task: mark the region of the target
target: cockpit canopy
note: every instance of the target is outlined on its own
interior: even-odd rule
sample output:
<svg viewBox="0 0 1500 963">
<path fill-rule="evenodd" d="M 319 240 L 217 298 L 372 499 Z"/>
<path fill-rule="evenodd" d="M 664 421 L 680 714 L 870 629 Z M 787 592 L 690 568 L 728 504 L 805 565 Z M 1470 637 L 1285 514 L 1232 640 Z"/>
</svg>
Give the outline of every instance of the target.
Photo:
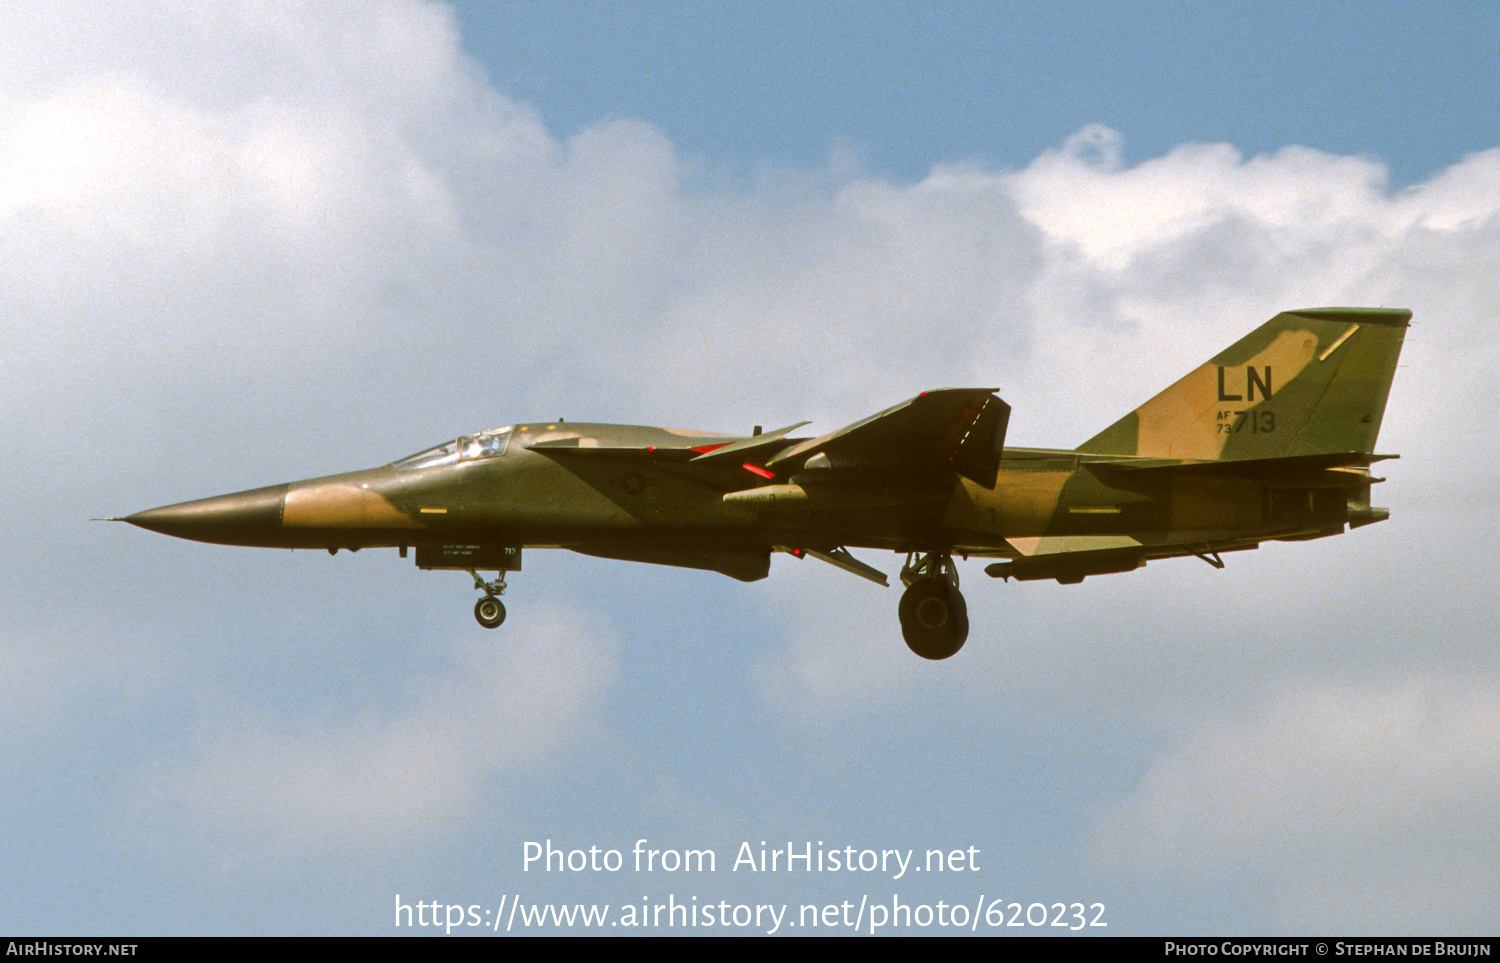
<svg viewBox="0 0 1500 963">
<path fill-rule="evenodd" d="M 473 459 L 498 457 L 506 451 L 514 426 L 505 426 L 474 434 L 465 435 L 441 445 L 420 452 L 394 462 L 392 467 L 402 470 L 413 470 L 444 466 Z"/>
</svg>

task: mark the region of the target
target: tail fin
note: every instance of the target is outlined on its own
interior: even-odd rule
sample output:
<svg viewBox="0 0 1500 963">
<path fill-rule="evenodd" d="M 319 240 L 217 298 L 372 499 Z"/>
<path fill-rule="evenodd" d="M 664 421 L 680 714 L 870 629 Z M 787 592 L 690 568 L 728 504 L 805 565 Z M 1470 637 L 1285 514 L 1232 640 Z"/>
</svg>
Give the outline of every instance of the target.
<svg viewBox="0 0 1500 963">
<path fill-rule="evenodd" d="M 1288 311 L 1277 316 L 1076 449 L 1083 453 L 1181 459 L 1236 460 L 1347 452 L 1373 453 L 1410 314 L 1410 310 L 1336 307 Z"/>
</svg>

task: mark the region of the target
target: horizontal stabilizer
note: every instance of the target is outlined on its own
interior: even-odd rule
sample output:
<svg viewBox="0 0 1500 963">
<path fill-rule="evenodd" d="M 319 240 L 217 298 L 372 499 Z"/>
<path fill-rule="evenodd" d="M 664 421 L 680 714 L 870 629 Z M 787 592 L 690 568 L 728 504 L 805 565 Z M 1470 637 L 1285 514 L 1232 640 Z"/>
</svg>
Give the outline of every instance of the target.
<svg viewBox="0 0 1500 963">
<path fill-rule="evenodd" d="M 1138 476 L 1190 475 L 1247 478 L 1286 477 L 1298 474 L 1345 468 L 1366 468 L 1374 463 L 1400 457 L 1396 455 L 1373 454 L 1357 452 L 1338 452 L 1334 453 L 1213 461 L 1175 461 L 1156 459 L 1087 462 L 1087 467 L 1096 472 L 1120 472 Z M 1370 478 L 1362 475 L 1357 483 L 1366 484 Z"/>
</svg>

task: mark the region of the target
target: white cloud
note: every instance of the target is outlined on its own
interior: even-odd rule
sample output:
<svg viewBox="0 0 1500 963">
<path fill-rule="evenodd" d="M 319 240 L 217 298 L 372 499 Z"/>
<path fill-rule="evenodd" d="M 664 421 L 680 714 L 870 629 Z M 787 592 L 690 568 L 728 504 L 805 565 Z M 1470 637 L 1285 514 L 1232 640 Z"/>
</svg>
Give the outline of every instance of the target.
<svg viewBox="0 0 1500 963">
<path fill-rule="evenodd" d="M 456 664 L 444 672 L 413 678 L 403 706 L 387 713 L 333 699 L 327 712 L 286 717 L 252 706 L 204 698 L 198 705 L 197 732 L 184 756 L 165 760 L 137 773 L 130 808 L 134 814 L 179 814 L 173 835 L 197 840 L 203 850 L 238 863 L 274 865 L 329 851 L 374 852 L 442 835 L 471 814 L 493 784 L 563 751 L 588 734 L 618 673 L 616 644 L 612 631 L 593 618 L 569 612 L 532 610 L 525 635 L 513 631 L 501 644 L 488 636 L 452 646 Z"/>
<path fill-rule="evenodd" d="M 1127 169 L 1119 165 L 1120 134 L 1094 125 L 1071 138 L 1062 149 L 1042 155 L 1014 179 L 1022 211 L 1054 244 L 1073 245 L 1089 260 L 1112 272 L 1126 271 L 1145 249 L 1163 248 L 1225 222 L 1248 222 L 1274 233 L 1280 256 L 1296 255 L 1301 247 L 1325 244 L 1331 231 L 1400 230 L 1413 215 L 1408 205 L 1392 204 L 1385 193 L 1385 168 L 1371 160 L 1333 155 L 1297 146 L 1246 159 L 1229 144 L 1188 144 Z M 1107 144 L 1102 162 L 1079 145 Z"/>
<path fill-rule="evenodd" d="M 1391 196 L 1378 164 L 1295 147 L 1247 159 L 1226 145 L 1188 145 L 1128 169 L 1119 163 L 1118 134 L 1095 126 L 1013 175 L 966 171 L 961 188 L 942 170 L 920 185 L 890 190 L 942 208 L 932 197 L 987 197 L 990 221 L 1010 243 L 1027 246 L 1036 270 L 1017 277 L 1017 303 L 996 308 L 992 324 L 977 311 L 964 323 L 966 367 L 977 381 L 998 382 L 1014 407 L 1009 441 L 1019 444 L 1074 446 L 1281 309 L 1329 304 L 1410 305 L 1416 312 L 1380 447 L 1408 455 L 1388 468 L 1378 501 L 1419 506 L 1434 498 L 1487 531 L 1488 517 L 1475 502 L 1500 473 L 1492 447 L 1473 445 L 1473 414 L 1487 407 L 1490 373 L 1500 366 L 1500 347 L 1480 336 L 1500 293 L 1500 194 L 1485 189 L 1500 173 L 1498 153 L 1475 154 L 1429 181 Z M 1143 680 L 1140 661 L 1166 660 L 1163 678 L 1188 685 L 1214 679 L 1245 697 L 1279 672 L 1262 664 L 1289 646 L 1300 653 L 1333 627 L 1321 617 L 1363 578 L 1404 587 L 1435 564 L 1421 533 L 1438 537 L 1431 518 L 1407 517 L 1405 532 L 1384 526 L 1357 534 L 1361 572 L 1319 570 L 1319 560 L 1342 551 L 1326 544 L 1272 547 L 1276 569 L 1302 573 L 1249 593 L 1236 579 L 1244 560 L 1231 558 L 1231 571 L 1210 579 L 1182 570 L 1192 562 L 1164 562 L 1112 590 L 1073 589 L 1070 604 L 1051 600 L 1055 586 L 990 584 L 967 565 L 973 639 L 1007 638 L 1018 623 L 1024 640 L 1083 611 L 1088 625 L 1109 625 L 1124 606 L 1135 614 L 1120 629 L 1094 629 L 1053 640 L 1051 653 L 1010 652 L 1002 659 L 980 644 L 965 652 L 976 688 L 1028 702 L 1039 689 L 1065 707 L 1105 699 L 1143 708 L 1157 702 L 1149 687 L 1134 691 L 1122 680 Z M 891 679 L 875 685 L 856 638 L 870 637 L 880 622 L 845 623 L 815 607 L 805 616 L 788 615 L 795 642 L 790 673 L 775 687 L 829 707 L 861 704 L 864 692 L 886 692 Z M 1428 656 L 1443 661 L 1467 644 L 1461 624 L 1483 625 L 1494 613 L 1486 593 L 1462 579 L 1446 591 L 1445 610 L 1461 614 L 1427 645 Z M 1125 653 L 1109 639 L 1130 640 L 1160 614 L 1142 596 L 1189 593 L 1204 606 Z M 884 366 L 864 358 L 867 385 L 932 370 L 910 341 Z M 975 256 L 966 271 L 943 282 L 955 289 L 978 290 L 983 259 Z M 1047 683 L 1047 658 L 1068 662 L 1073 694 Z M 929 311 L 909 310 L 913 341 L 938 336 Z M 1270 608 L 1301 620 L 1305 632 L 1285 633 L 1263 623 Z M 903 277 L 955 259 L 929 254 L 899 272 Z M 1199 640 L 1227 638 L 1202 653 L 1182 625 L 1197 626 Z M 920 229 L 925 222 L 908 210 L 897 220 Z M 1314 655 L 1357 664 L 1359 654 Z M 963 250 L 975 253 L 974 234 L 959 236 Z M 1388 633 L 1417 646 L 1397 622 Z M 878 605 L 879 617 L 893 622 L 891 602 Z M 1221 625 L 1260 626 L 1256 631 L 1225 632 Z M 1254 664 L 1252 677 L 1233 669 Z"/>
<path fill-rule="evenodd" d="M 368 402 L 404 405 L 405 421 L 467 427 L 557 411 L 726 428 L 812 416 L 824 431 L 924 388 L 953 383 L 997 383 L 1014 406 L 1012 442 L 1074 445 L 1279 308 L 1321 303 L 1410 303 L 1419 314 L 1393 403 L 1390 434 L 1460 451 L 1500 349 L 1477 337 L 1496 292 L 1498 152 L 1476 154 L 1428 182 L 1389 196 L 1379 164 L 1294 147 L 1247 159 L 1227 145 L 1188 145 L 1130 168 L 1120 164 L 1120 134 L 1092 126 L 1017 173 L 947 165 L 917 184 L 890 184 L 852 167 L 732 188 L 699 176 L 661 133 L 631 120 L 600 123 L 565 141 L 552 137 L 529 109 L 485 88 L 440 7 L 395 3 L 357 9 L 243 4 L 226 17 L 187 17 L 172 3 L 118 23 L 121 45 L 148 48 L 168 21 L 180 47 L 214 65 L 211 83 L 185 84 L 176 57 L 145 56 L 129 68 L 82 26 L 59 40 L 89 49 L 77 73 L 13 72 L 0 137 L 0 271 L 13 298 L 6 332 L 8 416 L 18 432 L 56 437 L 55 425 L 115 420 L 120 450 L 150 450 L 192 428 L 239 435 L 231 457 L 246 458 L 244 413 L 297 428 L 263 448 L 302 444 L 325 466 L 330 433 L 396 434 L 392 419 L 368 417 Z M 797 678 L 837 702 L 863 678 L 800 648 Z M 58 408 L 57 420 L 40 424 L 29 412 L 39 405 Z M 1468 450 L 1481 471 L 1497 471 L 1489 455 Z M 893 636 L 873 620 L 861 637 Z"/>
<path fill-rule="evenodd" d="M 1493 898 L 1481 861 L 1493 857 L 1494 754 L 1464 732 L 1495 732 L 1492 594 L 1454 543 L 1487 544 L 1498 463 L 1482 432 L 1500 346 L 1487 336 L 1500 295 L 1500 150 L 1475 154 L 1424 183 L 1391 195 L 1378 163 L 1295 147 L 1249 159 L 1227 144 L 1191 144 L 1127 168 L 1116 132 L 1092 126 L 1018 172 L 944 165 L 916 184 L 889 183 L 848 164 L 732 185 L 684 158 L 664 132 L 625 118 L 556 138 L 529 107 L 490 89 L 460 49 L 451 15 L 436 4 L 235 4 L 212 9 L 167 2 L 0 12 L 0 421 L 19 454 L 7 495 L 101 513 L 383 460 L 470 428 L 532 417 L 627 418 L 716 430 L 814 418 L 822 431 L 942 384 L 996 384 L 1014 406 L 1013 443 L 1073 446 L 1279 309 L 1335 303 L 1412 306 L 1417 312 L 1381 446 L 1409 455 L 1390 469 L 1392 491 L 1424 512 L 1462 511 L 1463 530 L 1393 523 L 1357 533 L 1353 555 L 1325 543 L 1278 547 L 1222 573 L 1184 574 L 1185 560 L 1075 588 L 993 583 L 965 564 L 974 637 L 961 657 L 940 666 L 915 661 L 898 640 L 896 598 L 819 563 L 777 560 L 769 606 L 791 641 L 762 668 L 761 688 L 789 720 L 856 719 L 917 694 L 1029 712 L 1047 724 L 1085 715 L 1131 730 L 1206 716 L 1208 703 L 1259 709 L 1198 723 L 1105 822 L 1095 854 L 1114 873 L 1260 873 L 1273 882 L 1283 920 L 1323 891 L 1366 902 L 1406 889 L 1436 905 L 1447 890 L 1438 872 Z M 98 532 L 78 535 L 58 513 L 12 535 L 17 558 L 42 546 L 53 564 L 9 572 L 7 598 L 42 615 L 7 620 L 10 721 L 36 732 L 101 694 L 182 692 L 200 708 L 188 749 L 138 777 L 134 802 L 206 850 L 249 862 L 432 838 L 464 822 L 495 784 L 587 734 L 617 669 L 610 631 L 566 614 L 534 638 L 457 649 L 453 670 L 417 680 L 400 709 L 384 714 L 331 694 L 325 712 L 275 717 L 276 684 L 230 701 L 202 689 L 224 655 L 197 647 L 154 665 L 154 648 L 120 648 L 113 598 L 149 580 L 198 592 L 207 579 L 157 571 L 97 581 L 89 612 L 56 588 L 99 562 Z M 1380 658 L 1357 646 L 1325 652 L 1339 610 L 1364 594 L 1387 616 Z M 1305 682 L 1360 670 L 1397 680 L 1353 687 Z M 86 447 L 91 471 L 31 477 L 31 466 L 71 462 Z M 239 605 L 212 630 L 228 639 L 259 614 Z M 239 591 L 241 556 L 226 553 L 221 585 Z M 855 551 L 894 574 L 899 557 Z"/>
<path fill-rule="evenodd" d="M 1491 870 L 1500 854 L 1500 683 L 1492 676 L 1427 676 L 1364 684 L 1300 684 L 1245 716 L 1198 724 L 1149 769 L 1136 789 L 1108 809 L 1089 846 L 1092 861 L 1106 878 L 1171 887 L 1212 879 L 1248 879 L 1272 906 L 1273 926 L 1389 932 L 1483 929 L 1499 919 L 1500 886 Z"/>
</svg>

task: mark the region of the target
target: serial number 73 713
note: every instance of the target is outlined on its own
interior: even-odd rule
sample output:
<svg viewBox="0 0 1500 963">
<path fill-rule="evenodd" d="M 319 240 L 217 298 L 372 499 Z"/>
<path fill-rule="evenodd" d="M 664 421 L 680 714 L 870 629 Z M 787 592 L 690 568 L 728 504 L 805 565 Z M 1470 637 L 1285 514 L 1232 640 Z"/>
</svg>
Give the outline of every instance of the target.
<svg viewBox="0 0 1500 963">
<path fill-rule="evenodd" d="M 1269 410 L 1255 411 L 1239 410 L 1218 412 L 1216 429 L 1218 434 L 1237 434 L 1245 430 L 1257 434 L 1274 432 L 1276 428 L 1275 412 Z"/>
</svg>

